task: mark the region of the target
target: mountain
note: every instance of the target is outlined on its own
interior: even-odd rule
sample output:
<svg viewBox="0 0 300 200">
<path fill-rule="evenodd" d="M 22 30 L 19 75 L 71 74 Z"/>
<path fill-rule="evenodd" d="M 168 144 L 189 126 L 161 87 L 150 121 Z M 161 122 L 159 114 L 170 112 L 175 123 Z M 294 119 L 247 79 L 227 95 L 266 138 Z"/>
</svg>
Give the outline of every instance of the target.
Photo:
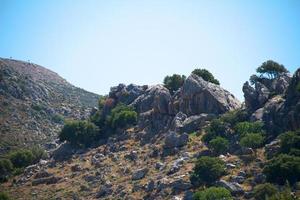
<svg viewBox="0 0 300 200">
<path fill-rule="evenodd" d="M 219 85 L 207 81 L 200 75 L 192 74 L 183 80 L 179 88 L 170 92 L 166 85 L 131 85 L 120 84 L 111 88 L 109 94 L 100 98 L 98 105 L 89 115 L 89 120 L 80 120 L 65 124 L 63 131 L 65 137 L 59 136 L 64 142 L 54 139 L 55 148 L 46 149 L 49 156 L 21 169 L 17 167 L 17 176 L 14 170 L 6 170 L 4 159 L 0 164 L 0 169 L 7 174 L 0 175 L 4 183 L 0 184 L 0 191 L 6 191 L 13 199 L 120 199 L 171 200 L 248 199 L 252 200 L 260 199 L 295 200 L 300 198 L 300 153 L 299 109 L 300 95 L 300 68 L 292 76 L 286 72 L 277 74 L 272 79 L 261 75 L 251 79 L 251 84 L 247 81 L 243 87 L 245 102 L 241 103 L 230 93 Z"/>
<path fill-rule="evenodd" d="M 97 105 L 99 95 L 86 91 L 71 84 L 57 74 L 41 66 L 32 63 L 9 59 L 0 58 L 0 135 L 1 139 L 0 144 L 0 153 L 22 146 L 26 146 L 42 144 L 52 141 L 56 137 L 62 126 L 64 119 L 82 119 L 87 117 L 91 109 Z"/>
</svg>

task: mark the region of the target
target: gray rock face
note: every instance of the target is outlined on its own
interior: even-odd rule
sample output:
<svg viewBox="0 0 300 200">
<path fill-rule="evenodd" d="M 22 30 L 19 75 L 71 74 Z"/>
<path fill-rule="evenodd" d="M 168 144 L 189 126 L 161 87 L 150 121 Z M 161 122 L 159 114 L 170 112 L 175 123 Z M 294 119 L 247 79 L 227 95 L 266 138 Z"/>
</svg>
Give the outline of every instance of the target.
<svg viewBox="0 0 300 200">
<path fill-rule="evenodd" d="M 181 147 L 187 144 L 189 136 L 185 133 L 179 135 L 175 133 L 177 132 L 170 131 L 168 135 L 166 136 L 165 141 L 164 148 L 168 148 L 166 149 L 172 148 L 176 148 Z"/>
<path fill-rule="evenodd" d="M 266 145 L 265 146 L 265 152 L 268 158 L 272 158 L 274 156 L 278 153 L 279 153 L 280 147 L 280 140 L 277 139 L 273 141 Z"/>
<path fill-rule="evenodd" d="M 56 184 L 60 179 L 61 181 L 61 177 L 50 176 L 48 177 L 35 179 L 32 181 L 32 185 L 35 186 L 41 184 Z"/>
<path fill-rule="evenodd" d="M 185 181 L 181 179 L 177 179 L 179 180 L 175 180 L 174 182 L 170 183 L 170 185 L 175 192 L 188 190 L 188 189 L 192 188 L 192 184 L 188 181 Z"/>
<path fill-rule="evenodd" d="M 299 110 L 300 100 L 300 68 L 298 68 L 291 80 L 288 88 L 286 94 L 286 100 L 284 104 L 281 112 L 283 117 L 279 116 L 277 120 L 280 121 L 280 124 L 285 125 L 286 128 L 290 128 L 291 129 L 296 130 L 300 128 L 300 114 Z"/>
<path fill-rule="evenodd" d="M 233 95 L 219 86 L 209 82 L 205 81 L 200 77 L 196 75 L 192 74 L 186 80 L 182 88 L 182 91 L 179 102 L 179 110 L 188 115 L 189 116 L 193 115 L 197 115 L 203 113 L 219 114 L 227 112 L 227 111 L 239 108 L 241 104 Z"/>
<path fill-rule="evenodd" d="M 255 88 L 251 87 L 248 81 L 243 85 L 243 90 L 244 94 L 246 107 L 250 110 L 253 111 L 257 109 L 262 107 L 265 104 L 269 97 L 270 93 L 270 91 L 262 84 L 258 82 L 259 83 L 255 84 Z"/>
<path fill-rule="evenodd" d="M 51 156 L 56 160 L 61 160 L 68 159 L 73 153 L 73 149 L 70 144 L 66 143 L 64 143 L 62 144 L 51 153 Z"/>
<path fill-rule="evenodd" d="M 139 86 L 132 84 L 131 84 L 127 86 L 123 84 L 119 84 L 118 86 L 114 87 L 111 88 L 109 95 L 110 98 L 116 99 L 116 100 L 125 104 L 129 104 L 133 102 L 136 98 L 143 94 L 145 90 L 148 87 Z"/>
<path fill-rule="evenodd" d="M 136 99 L 134 101 L 131 105 L 134 106 L 139 113 L 142 113 L 153 109 L 156 112 L 162 114 L 168 114 L 169 112 L 168 105 L 171 99 L 171 97 L 170 93 L 168 89 L 161 85 L 156 85 L 149 87 L 145 92 Z"/>
<path fill-rule="evenodd" d="M 113 190 L 112 189 L 112 185 L 109 183 L 105 183 L 107 184 L 102 185 L 96 195 L 96 198 L 99 198 L 107 196 L 111 194 Z"/>
<path fill-rule="evenodd" d="M 149 169 L 147 168 L 142 168 L 144 169 L 139 169 L 132 174 L 132 180 L 138 180 L 144 178 L 147 173 L 148 173 Z"/>
<path fill-rule="evenodd" d="M 221 180 L 217 182 L 217 185 L 221 187 L 223 187 L 229 190 L 232 194 L 233 195 L 240 195 L 244 194 L 244 190 L 242 188 L 238 183 L 232 182 L 228 182 L 224 180 Z"/>
<path fill-rule="evenodd" d="M 181 134 L 182 133 L 184 132 L 188 133 L 191 133 L 197 130 L 202 127 L 209 121 L 214 118 L 215 115 L 211 114 L 201 114 L 199 115 L 194 115 L 187 118 L 183 121 L 182 126 L 180 129 Z"/>
<path fill-rule="evenodd" d="M 283 73 L 285 74 L 280 74 L 277 78 L 273 79 L 261 78 L 254 84 L 254 87 L 250 86 L 249 82 L 248 81 L 243 85 L 243 89 L 245 100 L 246 106 L 250 111 L 254 111 L 258 109 L 263 107 L 264 105 L 272 96 L 277 95 L 284 95 L 287 90 L 288 87 L 291 80 L 291 78 L 289 74 Z"/>
</svg>

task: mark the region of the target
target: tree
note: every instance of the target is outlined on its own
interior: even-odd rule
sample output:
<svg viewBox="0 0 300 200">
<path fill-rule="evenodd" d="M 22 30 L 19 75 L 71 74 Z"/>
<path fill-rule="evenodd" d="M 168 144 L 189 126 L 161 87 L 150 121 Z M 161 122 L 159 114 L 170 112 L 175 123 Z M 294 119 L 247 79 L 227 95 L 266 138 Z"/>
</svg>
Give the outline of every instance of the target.
<svg viewBox="0 0 300 200">
<path fill-rule="evenodd" d="M 229 146 L 229 141 L 226 139 L 222 137 L 219 136 L 214 139 L 212 139 L 209 143 L 209 148 L 211 148 L 214 153 L 218 155 L 224 153 L 228 150 Z"/>
<path fill-rule="evenodd" d="M 100 134 L 99 128 L 94 124 L 90 122 L 86 121 L 68 121 L 64 126 L 62 130 L 59 135 L 60 142 L 61 141 L 66 141 L 70 142 L 73 146 L 87 147 L 91 145 L 95 140 L 97 140 Z"/>
<path fill-rule="evenodd" d="M 182 86 L 186 78 L 184 75 L 174 74 L 171 76 L 167 76 L 165 77 L 163 82 L 165 87 L 169 89 L 170 93 L 173 94 Z"/>
<path fill-rule="evenodd" d="M 277 63 L 271 60 L 267 60 L 269 61 L 264 62 L 261 66 L 256 69 L 257 73 L 258 73 L 262 74 L 259 76 L 263 77 L 266 74 L 269 79 L 273 79 L 277 77 L 280 73 L 285 73 L 289 71 L 282 65 Z"/>
<path fill-rule="evenodd" d="M 244 147 L 251 148 L 255 149 L 261 147 L 263 143 L 264 139 L 265 138 L 261 135 L 263 134 L 257 133 L 248 133 L 240 139 L 240 145 Z"/>
<path fill-rule="evenodd" d="M 193 195 L 193 199 L 196 200 L 231 200 L 233 199 L 230 192 L 226 189 L 222 187 L 209 187 L 209 188 L 199 191 L 198 191 Z"/>
<path fill-rule="evenodd" d="M 294 184 L 296 182 L 300 180 L 300 157 L 293 156 L 285 154 L 281 154 L 267 162 L 262 172 L 266 175 L 267 181 L 274 183 L 283 184 L 285 184 L 287 180 L 290 184 Z"/>
<path fill-rule="evenodd" d="M 192 184 L 196 185 L 207 184 L 211 184 L 218 180 L 221 176 L 225 174 L 225 165 L 223 161 L 221 159 L 213 157 L 203 156 L 198 159 L 194 168 L 191 176 L 191 180 Z"/>
<path fill-rule="evenodd" d="M 206 81 L 213 83 L 217 85 L 220 85 L 220 82 L 216 79 L 215 78 L 211 72 L 210 72 L 206 69 L 194 69 L 192 72 L 192 74 L 194 74 L 202 78 Z"/>
</svg>

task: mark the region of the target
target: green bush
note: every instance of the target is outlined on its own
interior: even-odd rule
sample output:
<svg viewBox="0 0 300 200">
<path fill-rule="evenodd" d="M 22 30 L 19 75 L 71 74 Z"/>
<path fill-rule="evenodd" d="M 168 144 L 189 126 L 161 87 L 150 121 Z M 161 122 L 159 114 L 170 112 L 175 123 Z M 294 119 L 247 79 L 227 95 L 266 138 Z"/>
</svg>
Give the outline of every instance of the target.
<svg viewBox="0 0 300 200">
<path fill-rule="evenodd" d="M 0 192 L 0 200 L 10 200 L 11 199 L 7 193 L 5 192 Z"/>
<path fill-rule="evenodd" d="M 40 161 L 40 159 L 45 159 L 47 156 L 45 150 L 37 146 L 32 147 L 31 149 L 28 149 L 32 152 L 33 156 L 33 159 L 32 164 L 36 163 Z"/>
<path fill-rule="evenodd" d="M 299 131 L 295 132 L 290 131 L 285 133 L 284 133 L 279 136 L 280 142 L 280 152 L 282 153 L 289 154 L 291 152 L 293 154 L 299 154 L 294 152 L 298 152 L 300 148 L 300 133 Z"/>
<path fill-rule="evenodd" d="M 13 170 L 13 165 L 9 159 L 7 159 L 3 158 L 5 159 L 0 159 L 0 182 L 6 181 L 7 179 L 11 174 Z"/>
<path fill-rule="evenodd" d="M 248 119 L 248 115 L 247 111 L 240 109 L 236 110 L 230 111 L 222 115 L 220 118 L 223 122 L 230 124 L 231 127 L 235 126 L 237 123 L 245 121 Z"/>
<path fill-rule="evenodd" d="M 248 133 L 240 139 L 240 145 L 244 147 L 251 148 L 255 149 L 261 147 L 263 144 L 264 140 L 264 136 L 262 134 L 258 133 Z"/>
<path fill-rule="evenodd" d="M 207 184 L 211 184 L 217 180 L 223 175 L 225 174 L 225 165 L 223 161 L 221 159 L 213 157 L 203 156 L 198 159 L 192 173 L 191 178 L 191 182 L 195 185 Z"/>
<path fill-rule="evenodd" d="M 216 79 L 215 78 L 211 72 L 210 72 L 206 69 L 195 69 L 191 72 L 194 74 L 202 78 L 203 78 L 203 80 L 213 83 L 217 85 L 220 85 L 220 82 Z"/>
<path fill-rule="evenodd" d="M 64 122 L 64 117 L 63 116 L 59 114 L 56 114 L 52 116 L 52 121 L 56 123 L 61 124 Z"/>
<path fill-rule="evenodd" d="M 186 78 L 184 75 L 173 74 L 172 76 L 167 76 L 165 77 L 163 82 L 165 87 L 169 89 L 170 93 L 172 94 L 178 90 L 183 84 Z"/>
<path fill-rule="evenodd" d="M 262 184 L 255 186 L 254 191 L 254 198 L 257 200 L 292 200 L 296 199 L 291 195 L 291 190 L 289 185 L 287 184 L 280 190 L 274 185 L 270 183 L 264 183 L 266 184 Z"/>
<path fill-rule="evenodd" d="M 264 166 L 263 172 L 266 176 L 268 181 L 273 183 L 284 184 L 285 184 L 287 180 L 290 184 L 294 184 L 296 182 L 300 180 L 300 157 L 293 156 L 284 154 L 280 154 L 279 156 L 275 157 L 266 163 L 265 168 Z"/>
<path fill-rule="evenodd" d="M 264 183 L 266 184 L 262 184 L 255 186 L 254 191 L 254 196 L 256 200 L 265 200 L 277 194 L 278 190 L 273 184 L 269 183 Z"/>
<path fill-rule="evenodd" d="M 97 140 L 100 134 L 99 128 L 94 124 L 90 122 L 86 121 L 69 121 L 68 123 L 67 121 L 59 135 L 60 142 L 61 141 L 65 141 L 70 142 L 71 145 L 76 146 L 83 147 L 87 147 Z"/>
<path fill-rule="evenodd" d="M 220 119 L 213 119 L 210 124 L 210 126 L 206 129 L 206 133 L 203 137 L 202 140 L 207 143 L 211 140 L 217 137 L 218 136 L 225 137 L 226 139 L 227 135 L 227 128 L 228 128 L 226 123 L 225 123 Z"/>
<path fill-rule="evenodd" d="M 35 159 L 33 154 L 32 151 L 31 151 L 27 149 L 19 149 L 21 150 L 17 150 L 10 153 L 9 154 L 8 156 L 14 167 L 18 168 L 22 168 L 28 166 L 32 164 L 34 160 Z"/>
<path fill-rule="evenodd" d="M 243 136 L 248 133 L 263 133 L 263 123 L 261 122 L 250 122 L 244 121 L 246 122 L 241 122 L 236 124 L 234 128 L 235 133 L 236 133 L 240 136 L 242 137 Z"/>
<path fill-rule="evenodd" d="M 132 109 L 134 108 L 121 104 L 120 104 L 113 108 L 109 117 L 108 118 L 108 122 L 111 128 L 115 129 L 118 128 L 123 128 L 129 125 L 132 125 L 136 123 L 137 119 L 137 113 Z"/>
<path fill-rule="evenodd" d="M 208 145 L 210 149 L 212 149 L 213 152 L 218 155 L 221 154 L 223 154 L 227 152 L 229 147 L 229 141 L 226 139 L 222 137 L 219 137 L 219 136 L 211 140 L 210 141 Z"/>
<path fill-rule="evenodd" d="M 230 192 L 226 189 L 222 187 L 210 187 L 208 188 L 197 192 L 193 195 L 193 199 L 196 200 L 231 200 L 233 199 Z"/>
</svg>

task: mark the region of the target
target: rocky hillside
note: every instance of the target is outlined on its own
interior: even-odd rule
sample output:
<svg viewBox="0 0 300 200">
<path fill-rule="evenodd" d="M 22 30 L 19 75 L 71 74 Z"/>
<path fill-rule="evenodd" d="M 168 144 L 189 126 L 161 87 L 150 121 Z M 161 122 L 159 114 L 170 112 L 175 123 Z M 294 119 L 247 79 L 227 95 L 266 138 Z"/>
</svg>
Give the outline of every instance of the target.
<svg viewBox="0 0 300 200">
<path fill-rule="evenodd" d="M 10 177 L 8 181 L 0 185 L 0 191 L 6 191 L 15 199 L 102 199 L 193 200 L 207 200 L 214 199 L 219 200 L 246 199 L 265 200 L 269 199 L 280 200 L 294 200 L 300 198 L 300 160 L 299 156 L 300 144 L 299 118 L 298 105 L 300 101 L 300 69 L 292 76 L 285 72 L 268 79 L 261 76 L 244 84 L 245 105 L 241 104 L 233 95 L 218 85 L 209 82 L 195 74 L 191 74 L 173 94 L 163 85 L 143 86 L 121 84 L 111 88 L 110 92 L 105 98 L 101 98 L 98 109 L 92 112 L 89 120 L 76 127 L 75 131 L 69 124 L 71 139 L 59 144 L 57 148 L 48 152 L 50 157 L 26 168 L 20 175 Z M 94 133 L 90 135 L 88 129 L 99 130 L 98 138 L 90 147 L 71 145 L 75 138 L 80 145 L 88 139 L 81 135 L 87 134 L 92 137 Z M 93 122 L 99 129 L 95 129 L 89 123 Z M 110 125 L 115 119 L 119 124 Z M 78 134 L 83 137 L 74 138 Z M 90 126 L 83 128 L 85 123 Z M 76 128 L 82 128 L 82 132 Z"/>
<path fill-rule="evenodd" d="M 99 96 L 76 87 L 72 85 L 55 73 L 45 68 L 38 65 L 26 62 L 8 59 L 4 59 L 0 58 L 0 138 L 0 153 L 6 152 L 7 150 L 21 146 L 29 146 L 33 144 L 43 144 L 52 140 L 56 137 L 62 126 L 64 119 L 79 119 L 86 118 L 89 114 L 91 108 L 97 106 Z"/>
</svg>

